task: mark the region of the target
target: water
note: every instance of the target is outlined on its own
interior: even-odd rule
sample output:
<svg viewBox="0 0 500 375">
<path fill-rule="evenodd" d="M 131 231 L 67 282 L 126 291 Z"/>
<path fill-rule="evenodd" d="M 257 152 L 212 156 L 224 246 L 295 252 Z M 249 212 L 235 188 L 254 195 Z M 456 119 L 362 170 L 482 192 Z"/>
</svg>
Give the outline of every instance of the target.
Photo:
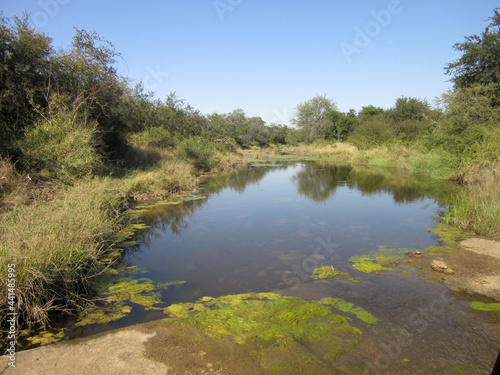
<svg viewBox="0 0 500 375">
<path fill-rule="evenodd" d="M 411 344 L 393 347 L 394 339 L 379 338 L 373 331 L 361 344 L 358 351 L 347 358 L 350 362 L 368 358 L 380 358 L 375 365 L 378 370 L 402 360 L 409 360 L 415 371 L 458 363 L 483 372 L 492 366 L 489 362 L 500 345 L 499 315 L 471 311 L 467 303 L 472 297 L 449 291 L 446 286 L 426 283 L 423 277 L 386 272 L 382 275 L 364 274 L 353 270 L 350 257 L 375 251 L 381 246 L 392 248 L 424 249 L 439 242 L 427 229 L 435 224 L 443 206 L 440 202 L 452 188 L 445 184 L 429 185 L 429 181 L 418 181 L 396 171 L 314 162 L 293 162 L 283 164 L 255 164 L 224 175 L 207 179 L 198 189 L 205 198 L 176 205 L 158 205 L 140 218 L 152 228 L 138 233 L 138 246 L 126 252 L 123 261 L 124 266 L 135 266 L 145 272 L 133 277 L 147 277 L 155 282 L 186 281 L 162 291 L 162 299 L 166 306 L 173 303 L 192 302 L 203 296 L 217 296 L 249 292 L 280 291 L 284 294 L 309 299 L 318 299 L 328 296 L 345 299 L 365 309 L 394 327 L 402 327 L 413 335 Z M 110 323 L 73 329 L 68 335 L 76 337 L 166 317 L 162 311 L 152 310 L 133 304 L 132 312 L 126 317 Z M 314 281 L 309 278 L 313 269 L 324 265 L 331 265 L 340 270 L 349 272 L 359 283 L 343 280 Z"/>
<path fill-rule="evenodd" d="M 436 200 L 415 189 L 394 186 L 381 175 L 360 173 L 350 167 L 310 163 L 300 163 L 283 166 L 253 166 L 229 176 L 226 187 L 219 186 L 219 181 L 207 181 L 201 188 L 201 192 L 208 195 L 206 200 L 187 203 L 186 207 L 165 206 L 162 213 L 144 219 L 149 225 L 158 226 L 157 233 L 142 241 L 139 251 L 125 258 L 127 262 L 149 270 L 148 277 L 156 281 L 186 280 L 186 284 L 165 296 L 168 303 L 193 300 L 206 295 L 215 296 L 253 291 L 270 291 L 289 287 L 290 278 L 301 277 L 296 268 L 308 268 L 307 260 L 312 258 L 325 265 L 334 263 L 336 268 L 347 272 L 350 268 L 349 257 L 368 253 L 383 245 L 388 247 L 422 249 L 437 243 L 427 230 L 436 221 L 431 216 L 439 214 L 440 206 Z M 329 243 L 334 250 L 327 249 Z"/>
</svg>

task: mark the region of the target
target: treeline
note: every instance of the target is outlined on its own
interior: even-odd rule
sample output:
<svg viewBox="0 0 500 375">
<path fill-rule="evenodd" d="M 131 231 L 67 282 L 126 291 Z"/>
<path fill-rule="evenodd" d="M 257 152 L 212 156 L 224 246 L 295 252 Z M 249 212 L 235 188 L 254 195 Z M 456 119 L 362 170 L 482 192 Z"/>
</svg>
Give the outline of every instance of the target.
<svg viewBox="0 0 500 375">
<path fill-rule="evenodd" d="M 456 86 L 453 91 L 443 95 L 439 103 L 434 106 L 419 98 L 399 97 L 392 108 L 385 109 L 368 105 L 358 111 L 340 112 L 332 100 L 320 95 L 298 105 L 292 122 L 296 127 L 274 124 L 268 125 L 259 117 L 247 117 L 241 108 L 227 114 L 203 114 L 172 94 L 163 100 L 155 99 L 153 92 L 145 92 L 141 84 L 131 87 L 129 80 L 118 75 L 115 65 L 120 55 L 111 43 L 95 33 L 76 29 L 70 50 L 55 51 L 50 37 L 36 31 L 26 18 L 10 20 L 2 17 L 0 26 L 0 157 L 11 159 L 17 167 L 43 178 L 71 178 L 96 173 L 108 173 L 110 165 L 126 161 L 132 144 L 164 148 L 180 147 L 187 156 L 205 155 L 219 151 L 233 151 L 238 147 L 282 145 L 319 141 L 347 141 L 362 149 L 393 144 L 418 145 L 428 150 L 439 148 L 466 158 L 495 158 L 500 148 L 498 126 L 500 118 L 499 93 L 499 33 L 500 17 L 497 8 L 484 34 L 467 37 L 466 42 L 457 44 L 454 48 L 464 52 L 463 57 L 445 67 Z M 202 160 L 198 167 L 205 171 L 218 164 L 216 160 Z"/>
<path fill-rule="evenodd" d="M 329 140 L 338 140 L 347 141 L 362 149 L 384 146 L 410 145 L 420 147 L 424 150 L 439 150 L 459 156 L 460 160 L 466 163 L 472 162 L 497 161 L 500 152 L 500 15 L 498 7 L 490 19 L 490 23 L 483 33 L 466 37 L 465 42 L 455 44 L 455 49 L 463 53 L 461 58 L 447 65 L 445 69 L 454 84 L 454 89 L 443 95 L 433 107 L 425 100 L 409 97 L 398 98 L 392 108 L 386 109 L 370 106 L 363 107 L 358 114 L 353 110 L 347 113 L 339 112 L 334 102 L 325 96 L 318 96 L 298 106 L 293 122 L 298 126 L 301 140 L 306 141 Z"/>
<path fill-rule="evenodd" d="M 55 51 L 50 37 L 40 33 L 30 26 L 29 18 L 4 19 L 0 19 L 0 157 L 9 159 L 20 169 L 42 179 L 52 178 L 69 180 L 91 174 L 109 173 L 110 168 L 127 161 L 131 146 L 167 148 L 177 148 L 183 156 L 200 157 L 199 166 L 203 172 L 217 165 L 217 160 L 201 160 L 218 151 L 234 151 L 237 147 L 264 146 L 274 143 L 285 143 L 288 129 L 280 125 L 267 126 L 260 117 L 247 117 L 241 108 L 228 114 L 203 114 L 172 94 L 163 100 L 155 99 L 153 92 L 145 92 L 141 83 L 132 87 L 129 80 L 118 75 L 115 65 L 120 55 L 111 43 L 95 33 L 77 29 L 70 50 Z"/>
</svg>

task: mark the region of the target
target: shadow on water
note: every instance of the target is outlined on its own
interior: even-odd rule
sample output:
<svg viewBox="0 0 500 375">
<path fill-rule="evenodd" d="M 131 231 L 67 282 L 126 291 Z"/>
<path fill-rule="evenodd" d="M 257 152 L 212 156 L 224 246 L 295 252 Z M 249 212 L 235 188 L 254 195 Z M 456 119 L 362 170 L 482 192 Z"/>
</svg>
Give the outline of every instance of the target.
<svg viewBox="0 0 500 375">
<path fill-rule="evenodd" d="M 121 264 L 122 269 L 133 268 L 141 272 L 127 277 L 137 280 L 148 280 L 153 285 L 170 285 L 157 291 L 159 309 L 149 309 L 136 303 L 129 303 L 130 308 L 123 318 L 106 323 L 75 327 L 75 320 L 64 323 L 69 337 L 78 337 L 166 317 L 161 309 L 173 303 L 192 302 L 204 296 L 217 297 L 236 293 L 279 291 L 284 294 L 309 299 L 319 299 L 327 296 L 345 299 L 362 307 L 394 327 L 400 327 L 412 335 L 412 344 L 398 347 L 392 344 L 396 339 L 387 332 L 375 330 L 362 341 L 359 350 L 345 358 L 368 366 L 367 358 L 379 358 L 374 365 L 378 371 L 385 366 L 383 361 L 389 361 L 387 368 L 393 369 L 396 364 L 411 362 L 410 373 L 421 364 L 423 368 L 431 368 L 426 357 L 432 356 L 432 365 L 453 363 L 452 357 L 473 368 L 487 369 L 480 362 L 486 362 L 499 341 L 498 317 L 488 323 L 471 313 L 461 295 L 455 295 L 443 286 L 427 283 L 420 277 L 412 277 L 390 272 L 382 275 L 364 274 L 353 269 L 349 257 L 370 253 L 383 245 L 391 248 L 424 249 L 439 243 L 427 229 L 435 224 L 453 187 L 445 182 L 418 180 L 399 171 L 319 162 L 290 162 L 246 166 L 228 173 L 206 179 L 197 190 L 207 198 L 178 204 L 158 205 L 141 214 L 140 221 L 151 227 L 136 233 L 137 244 L 126 251 Z M 350 273 L 358 283 L 346 279 L 311 281 L 312 270 L 323 265 L 334 266 L 338 270 Z"/>
</svg>

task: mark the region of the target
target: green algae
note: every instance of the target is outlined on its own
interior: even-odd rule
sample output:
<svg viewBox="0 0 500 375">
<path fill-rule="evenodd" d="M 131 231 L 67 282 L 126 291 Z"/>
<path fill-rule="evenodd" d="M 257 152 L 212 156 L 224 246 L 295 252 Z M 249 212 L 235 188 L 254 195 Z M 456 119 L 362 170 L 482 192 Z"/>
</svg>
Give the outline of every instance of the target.
<svg viewBox="0 0 500 375">
<path fill-rule="evenodd" d="M 355 307 L 354 304 L 341 299 L 338 299 L 330 297 L 326 297 L 319 301 L 321 304 L 333 306 L 336 310 L 348 313 L 353 314 L 360 320 L 367 323 L 372 324 L 376 324 L 380 321 L 371 314 L 362 308 L 360 307 Z"/>
<path fill-rule="evenodd" d="M 385 270 L 389 270 L 374 261 L 370 259 L 367 259 L 363 257 L 351 257 L 348 261 L 354 262 L 353 267 L 355 269 L 361 272 L 366 273 L 379 272 Z"/>
<path fill-rule="evenodd" d="M 57 332 L 58 333 L 47 331 L 43 331 L 38 334 L 38 335 L 27 338 L 27 341 L 34 345 L 46 345 L 54 343 L 60 341 L 64 338 L 65 334 L 64 330 L 61 330 Z"/>
<path fill-rule="evenodd" d="M 472 301 L 468 303 L 470 307 L 476 310 L 487 311 L 496 312 L 500 312 L 500 303 L 485 303 L 476 301 Z"/>
<path fill-rule="evenodd" d="M 164 283 L 162 282 L 157 283 L 156 288 L 167 289 L 171 286 L 177 285 L 181 285 L 186 283 L 186 281 L 176 280 L 175 281 L 165 282 Z"/>
<path fill-rule="evenodd" d="M 311 278 L 316 280 L 335 279 L 342 277 L 354 282 L 358 282 L 358 281 L 352 278 L 349 273 L 336 270 L 333 266 L 324 266 L 320 268 L 316 268 L 313 272 Z"/>
<path fill-rule="evenodd" d="M 391 270 L 386 267 L 396 267 L 401 261 L 406 253 L 410 252 L 412 250 L 403 248 L 399 249 L 391 249 L 381 245 L 377 250 L 366 255 L 356 256 L 351 257 L 349 261 L 354 263 L 353 268 L 361 272 L 368 273 L 374 272 L 375 273 L 386 270 Z"/>
<path fill-rule="evenodd" d="M 160 309 L 157 305 L 162 304 L 160 289 L 166 289 L 170 286 L 184 284 L 186 281 L 176 281 L 154 284 L 152 280 L 146 278 L 134 279 L 124 277 L 115 279 L 115 283 L 102 283 L 99 297 L 104 302 L 90 307 L 79 315 L 76 326 L 83 326 L 93 324 L 102 324 L 123 318 L 131 312 L 133 307 L 128 304 L 134 304 L 142 306 L 147 310 Z M 132 274 L 143 271 L 134 266 L 125 268 L 122 272 Z"/>
<path fill-rule="evenodd" d="M 437 223 L 435 228 L 427 228 L 427 230 L 433 233 L 437 240 L 442 242 L 447 245 L 450 245 L 460 241 L 463 241 L 469 237 L 465 231 L 459 228 L 443 223 Z"/>
<path fill-rule="evenodd" d="M 149 226 L 143 223 L 133 223 L 128 225 L 123 229 L 114 235 L 113 240 L 119 243 L 123 242 L 127 239 L 133 236 L 136 231 L 149 228 Z"/>
<path fill-rule="evenodd" d="M 116 320 L 120 319 L 128 315 L 132 310 L 131 306 L 126 306 L 122 303 L 116 303 L 104 308 L 101 306 L 93 306 L 86 311 L 84 315 L 83 313 L 80 318 L 75 325 L 78 326 L 83 326 L 93 324 L 102 324 L 110 322 Z"/>
<path fill-rule="evenodd" d="M 475 370 L 465 366 L 456 364 L 451 364 L 453 365 L 449 365 L 442 367 L 436 368 L 436 369 L 432 371 L 428 371 L 427 373 L 431 374 L 452 375 L 474 375 L 478 373 Z"/>
<path fill-rule="evenodd" d="M 218 298 L 204 297 L 193 303 L 184 303 L 171 305 L 164 309 L 164 312 L 181 324 L 185 324 L 200 331 L 206 336 L 217 339 L 226 339 L 230 338 L 240 345 L 259 342 L 262 348 L 289 346 L 305 343 L 317 344 L 326 349 L 322 356 L 322 360 L 333 361 L 349 347 L 356 345 L 362 332 L 357 328 L 350 325 L 352 318 L 332 313 L 332 309 L 352 314 L 356 318 L 367 323 L 376 324 L 378 320 L 362 308 L 356 307 L 352 304 L 338 299 L 326 299 L 319 301 L 308 301 L 294 297 L 286 297 L 273 293 L 246 293 L 235 295 L 224 296 Z M 168 324 L 174 324 L 170 320 Z"/>
</svg>

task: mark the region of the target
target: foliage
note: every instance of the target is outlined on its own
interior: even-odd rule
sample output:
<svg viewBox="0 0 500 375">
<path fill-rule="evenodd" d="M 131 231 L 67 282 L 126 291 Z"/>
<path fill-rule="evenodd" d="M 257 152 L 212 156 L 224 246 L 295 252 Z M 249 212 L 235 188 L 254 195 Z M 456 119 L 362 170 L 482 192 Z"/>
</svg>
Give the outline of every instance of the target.
<svg viewBox="0 0 500 375">
<path fill-rule="evenodd" d="M 357 119 L 355 111 L 351 109 L 348 113 L 342 113 L 333 109 L 327 116 L 330 123 L 325 126 L 325 139 L 335 139 L 338 141 L 345 140 L 347 137 L 355 127 L 357 123 Z"/>
<path fill-rule="evenodd" d="M 457 60 L 449 64 L 446 68 L 446 73 L 453 76 L 452 80 L 455 84 L 455 88 L 463 88 L 472 86 L 476 84 L 485 85 L 493 83 L 500 84 L 500 8 L 494 9 L 494 15 L 490 18 L 491 22 L 481 35 L 477 35 L 467 36 L 465 42 L 455 44 L 455 50 L 463 52 L 463 55 Z M 499 104 L 497 100 L 496 104 Z"/>
<path fill-rule="evenodd" d="M 295 116 L 292 121 L 297 127 L 304 130 L 310 140 L 321 138 L 323 136 L 328 123 L 328 116 L 331 111 L 336 109 L 336 104 L 325 96 L 323 95 L 319 95 L 297 106 Z"/>
<path fill-rule="evenodd" d="M 55 178 L 65 182 L 88 175 L 103 168 L 97 136 L 97 122 L 88 119 L 85 114 L 81 115 L 59 105 L 57 97 L 51 103 L 51 110 L 47 117 L 38 121 L 34 126 L 27 131 L 24 137 L 19 143 L 25 159 L 25 164 L 30 170 L 39 171 L 44 178 Z"/>
<path fill-rule="evenodd" d="M 25 17 L 21 19 L 15 18 L 13 24 L 7 19 L 0 15 L 0 147 L 0 156 L 18 156 L 19 152 L 16 142 L 23 134 L 26 128 L 32 124 L 38 117 L 37 109 L 47 107 L 47 102 L 45 96 L 46 81 L 50 73 L 50 55 L 54 53 L 50 45 L 51 39 L 42 34 L 36 32 L 30 25 L 29 20 Z"/>
<path fill-rule="evenodd" d="M 182 141 L 179 146 L 178 156 L 192 161 L 195 167 L 198 171 L 205 172 L 217 167 L 220 165 L 220 161 L 216 154 L 214 147 L 210 142 L 202 138 L 196 137 L 191 137 Z"/>
</svg>

